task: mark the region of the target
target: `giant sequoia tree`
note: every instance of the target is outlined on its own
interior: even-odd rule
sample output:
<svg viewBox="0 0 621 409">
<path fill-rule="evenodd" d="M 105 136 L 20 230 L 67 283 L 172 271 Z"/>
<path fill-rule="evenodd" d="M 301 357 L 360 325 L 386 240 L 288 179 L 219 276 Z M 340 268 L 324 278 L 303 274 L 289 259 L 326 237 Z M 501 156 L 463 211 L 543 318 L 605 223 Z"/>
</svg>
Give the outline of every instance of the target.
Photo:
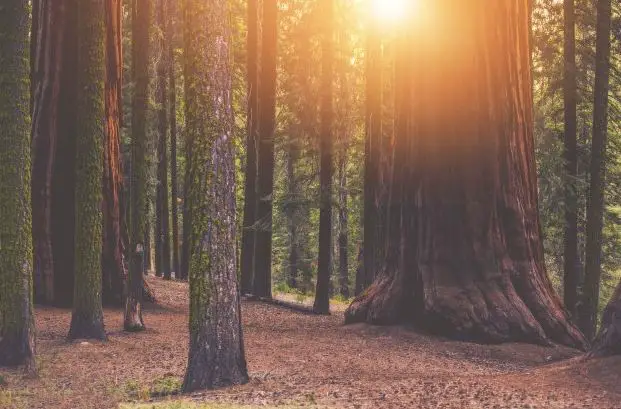
<svg viewBox="0 0 621 409">
<path fill-rule="evenodd" d="M 587 345 L 580 332 L 570 323 L 545 271 L 537 205 L 537 184 L 534 153 L 529 35 L 529 0 L 493 2 L 477 0 L 467 2 L 444 0 L 425 4 L 425 18 L 419 20 L 409 33 L 401 33 L 403 45 L 397 57 L 396 82 L 396 119 L 392 161 L 392 179 L 388 201 L 386 254 L 374 283 L 352 303 L 346 314 L 347 322 L 367 322 L 381 324 L 412 322 L 439 333 L 457 338 L 489 342 L 518 341 L 541 343 L 555 342 L 583 348 Z"/>
<path fill-rule="evenodd" d="M 82 0 L 78 5 L 78 93 L 76 139 L 76 174 L 75 197 L 76 205 L 75 236 L 75 278 L 73 308 L 69 339 L 86 338 L 105 339 L 101 293 L 102 285 L 101 276 L 102 236 L 103 216 L 101 206 L 103 198 L 104 121 L 105 113 L 104 91 L 105 61 L 105 17 L 104 0 Z"/>
<path fill-rule="evenodd" d="M 0 19 L 0 109 L 0 211 L 1 226 L 0 231 L 0 314 L 0 365 L 15 365 L 26 364 L 34 369 L 34 343 L 35 333 L 32 303 L 32 250 L 30 196 L 31 192 L 30 183 L 31 172 L 30 159 L 29 70 L 29 43 L 28 36 L 30 28 L 29 7 L 27 0 L 10 0 L 3 3 Z"/>
<path fill-rule="evenodd" d="M 192 153 L 189 172 L 187 199 L 192 217 L 189 247 L 190 251 L 189 277 L 190 281 L 190 343 L 187 369 L 183 389 L 189 391 L 244 383 L 248 381 L 241 325 L 241 308 L 237 279 L 235 203 L 235 163 L 233 145 L 232 79 L 230 62 L 231 44 L 228 9 L 228 3 L 217 0 L 187 0 L 184 8 L 185 24 L 185 96 L 187 142 Z"/>
</svg>

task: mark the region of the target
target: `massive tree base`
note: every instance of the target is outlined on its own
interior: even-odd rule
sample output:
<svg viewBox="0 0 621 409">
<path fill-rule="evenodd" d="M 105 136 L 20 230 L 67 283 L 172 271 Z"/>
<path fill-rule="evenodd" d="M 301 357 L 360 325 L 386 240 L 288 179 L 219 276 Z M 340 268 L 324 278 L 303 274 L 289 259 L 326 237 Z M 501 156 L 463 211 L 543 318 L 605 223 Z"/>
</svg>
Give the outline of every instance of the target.
<svg viewBox="0 0 621 409">
<path fill-rule="evenodd" d="M 230 349 L 228 352 L 224 351 L 218 351 L 214 348 L 207 347 L 217 345 L 217 340 L 213 339 L 198 348 L 191 348 L 190 351 L 195 351 L 195 354 L 189 356 L 188 366 L 182 388 L 185 393 L 199 390 L 212 389 L 244 384 L 249 381 L 243 350 L 235 349 Z"/>
<path fill-rule="evenodd" d="M 92 339 L 105 341 L 107 338 L 104 327 L 103 320 L 101 319 L 94 319 L 91 317 L 87 317 L 73 314 L 71 322 L 68 337 L 69 340 L 84 339 Z"/>
<path fill-rule="evenodd" d="M 592 349 L 589 354 L 590 357 L 599 357 L 617 355 L 621 355 L 621 283 L 620 283 L 605 310 L 603 315 L 601 328 L 593 343 Z"/>
<path fill-rule="evenodd" d="M 436 334 L 460 340 L 487 343 L 522 342 L 548 345 L 557 343 L 584 350 L 588 343 L 576 327 L 570 323 L 556 296 L 551 294 L 545 284 L 537 280 L 533 282 L 519 277 L 510 278 L 508 273 L 486 280 L 474 280 L 470 274 L 464 274 L 463 280 L 469 282 L 464 287 L 442 286 L 443 277 L 436 273 L 447 269 L 439 269 L 426 268 L 425 278 L 413 276 L 409 278 L 398 272 L 387 273 L 378 278 L 366 291 L 356 298 L 345 314 L 345 323 L 365 322 L 377 325 L 392 325 L 408 323 Z M 453 279 L 459 280 L 457 273 Z"/>
<path fill-rule="evenodd" d="M 34 356 L 35 358 L 34 344 L 35 346 L 34 332 L 18 336 L 19 337 L 11 336 L 0 337 L 0 366 L 13 367 L 23 365 L 27 366 L 25 368 L 36 370 Z"/>
</svg>

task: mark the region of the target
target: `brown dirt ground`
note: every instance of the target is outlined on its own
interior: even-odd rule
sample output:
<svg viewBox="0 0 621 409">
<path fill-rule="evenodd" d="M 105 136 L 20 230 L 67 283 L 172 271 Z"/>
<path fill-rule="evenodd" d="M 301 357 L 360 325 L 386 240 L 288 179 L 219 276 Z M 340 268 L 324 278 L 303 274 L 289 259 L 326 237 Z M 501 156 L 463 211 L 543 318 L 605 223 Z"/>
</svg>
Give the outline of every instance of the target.
<svg viewBox="0 0 621 409">
<path fill-rule="evenodd" d="M 487 346 L 451 341 L 419 333 L 407 328 L 380 328 L 363 325 L 343 326 L 342 310 L 328 317 L 306 315 L 262 303 L 245 301 L 243 307 L 244 335 L 251 381 L 247 385 L 185 397 L 196 401 L 345 408 L 621 408 L 621 357 L 584 362 L 573 350 L 518 344 Z M 0 370 L 5 385 L 0 387 L 0 408 L 115 408 L 121 402 L 137 397 L 148 397 L 147 391 L 161 379 L 182 379 L 187 358 L 187 284 L 151 278 L 151 282 L 160 304 L 146 308 L 144 316 L 148 331 L 136 335 L 122 332 L 122 311 L 113 309 L 105 311 L 109 342 L 67 343 L 66 338 L 71 311 L 51 308 L 37 308 L 39 378 L 30 380 L 18 370 Z"/>
</svg>

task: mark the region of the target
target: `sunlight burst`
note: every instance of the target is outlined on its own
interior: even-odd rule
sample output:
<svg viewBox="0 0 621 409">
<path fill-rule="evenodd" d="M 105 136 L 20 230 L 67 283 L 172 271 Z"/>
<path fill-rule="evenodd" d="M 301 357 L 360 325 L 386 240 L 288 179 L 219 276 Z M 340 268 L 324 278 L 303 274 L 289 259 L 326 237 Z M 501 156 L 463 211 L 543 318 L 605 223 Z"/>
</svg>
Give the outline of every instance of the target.
<svg viewBox="0 0 621 409">
<path fill-rule="evenodd" d="M 387 23 L 396 23 L 404 20 L 416 7 L 419 0 L 372 0 L 372 11 L 375 18 Z"/>
</svg>

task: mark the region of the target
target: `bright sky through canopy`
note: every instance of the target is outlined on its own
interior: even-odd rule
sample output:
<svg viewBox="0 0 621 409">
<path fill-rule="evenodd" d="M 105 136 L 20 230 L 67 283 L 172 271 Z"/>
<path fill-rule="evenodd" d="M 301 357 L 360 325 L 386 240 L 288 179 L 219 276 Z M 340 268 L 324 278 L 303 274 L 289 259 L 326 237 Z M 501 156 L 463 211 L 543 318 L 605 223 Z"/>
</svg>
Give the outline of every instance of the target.
<svg viewBox="0 0 621 409">
<path fill-rule="evenodd" d="M 397 23 L 404 20 L 414 9 L 419 0 L 371 0 L 372 6 L 372 16 L 384 23 Z"/>
</svg>

